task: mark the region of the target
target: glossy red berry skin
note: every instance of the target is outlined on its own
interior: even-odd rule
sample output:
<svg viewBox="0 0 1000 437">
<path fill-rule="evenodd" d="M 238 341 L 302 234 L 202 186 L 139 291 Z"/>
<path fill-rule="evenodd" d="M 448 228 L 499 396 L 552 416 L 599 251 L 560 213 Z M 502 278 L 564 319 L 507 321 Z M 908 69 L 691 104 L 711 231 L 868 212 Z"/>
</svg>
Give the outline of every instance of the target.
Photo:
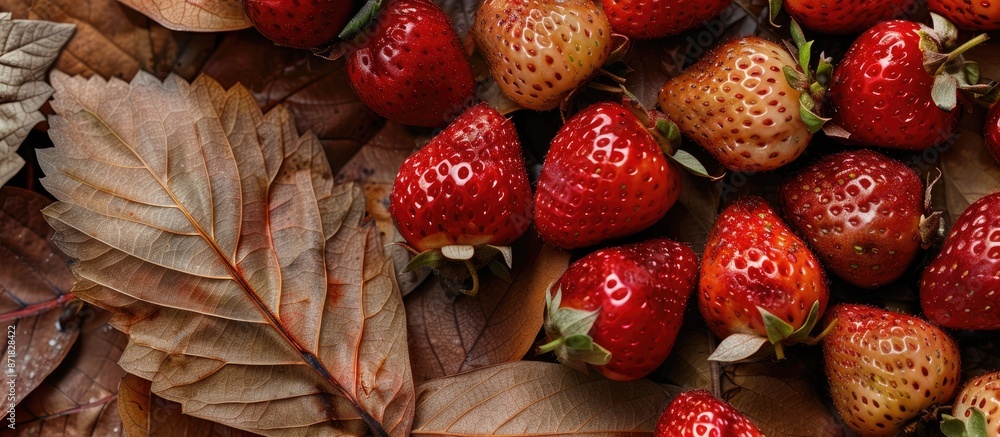
<svg viewBox="0 0 1000 437">
<path fill-rule="evenodd" d="M 756 196 L 748 196 L 737 200 L 721 213 L 711 231 L 701 265 L 698 294 L 699 308 L 710 329 L 721 339 L 737 333 L 764 337 L 768 335 L 763 318 L 758 308 L 762 308 L 798 329 L 804 325 L 813 306 L 819 302 L 819 315 L 823 314 L 829 300 L 829 292 L 825 275 L 818 259 L 782 220 L 766 201 Z"/>
<path fill-rule="evenodd" d="M 601 0 L 603 9 L 615 31 L 634 39 L 648 39 L 677 34 L 700 25 L 717 16 L 730 5 L 731 0 L 688 1 L 682 0 Z"/>
<path fill-rule="evenodd" d="M 994 193 L 978 200 L 968 207 L 955 222 L 938 255 L 925 270 L 921 278 L 920 287 L 921 304 L 926 317 L 933 322 L 947 328 L 981 330 L 1000 330 L 1000 228 L 1000 193 Z"/>
<path fill-rule="evenodd" d="M 779 193 L 783 214 L 788 222 L 816 253 L 830 271 L 854 285 L 866 288 L 873 288 L 890 283 L 901 277 L 917 255 L 921 242 L 919 226 L 924 212 L 923 185 L 918 175 L 900 162 L 871 150 L 852 150 L 824 156 L 780 184 Z"/>
<path fill-rule="evenodd" d="M 992 0 L 928 0 L 927 5 L 930 10 L 945 17 L 961 30 L 976 31 L 983 31 L 1000 30 L 1000 2 Z"/>
<path fill-rule="evenodd" d="M 833 122 L 851 134 L 845 142 L 855 145 L 911 150 L 923 150 L 943 143 L 956 133 L 961 110 L 959 106 L 949 112 L 938 108 L 931 96 L 934 78 L 925 70 L 918 32 L 923 28 L 918 23 L 899 20 L 881 22 L 865 32 L 856 40 L 835 70 L 828 93 Z"/>
<path fill-rule="evenodd" d="M 630 110 L 619 104 L 606 102 L 592 105 L 571 118 L 562 128 L 553 140 L 541 171 L 535 199 L 536 209 L 535 224 L 543 240 L 555 246 L 566 249 L 585 247 L 638 232 L 650 226 L 662 218 L 677 200 L 680 190 L 680 179 L 677 171 L 664 155 L 655 139 Z"/>
<path fill-rule="evenodd" d="M 486 104 L 481 104 L 468 110 L 423 148 L 412 155 L 403 163 L 396 177 L 390 197 L 390 212 L 400 233 L 409 244 L 420 252 L 450 245 L 509 245 L 527 230 L 530 224 L 532 197 L 519 140 L 512 122 Z"/>
<path fill-rule="evenodd" d="M 731 405 L 715 397 L 706 390 L 695 390 L 682 393 L 673 400 L 661 415 L 654 432 L 654 437 L 764 437 L 763 433 L 741 413 Z"/>
<path fill-rule="evenodd" d="M 966 422 L 972 414 L 972 408 L 979 409 L 986 417 L 986 435 L 991 437 L 1000 436 L 1000 371 L 980 376 L 969 381 L 956 397 L 951 415 Z"/>
<path fill-rule="evenodd" d="M 551 290 L 562 292 L 561 306 L 586 311 L 601 311 L 589 333 L 593 341 L 611 352 L 611 362 L 595 369 L 612 380 L 632 380 L 644 377 L 657 368 L 669 355 L 680 328 L 688 299 L 693 292 L 697 276 L 697 255 L 686 245 L 666 239 L 659 239 L 637 244 L 600 250 L 573 263 Z"/>
<path fill-rule="evenodd" d="M 901 16 L 910 8 L 913 0 L 784 0 L 783 9 L 795 20 L 805 28 L 825 33 L 838 34 L 844 34 L 860 32 L 870 28 L 880 21 Z"/>
<path fill-rule="evenodd" d="M 991 107 L 988 113 L 986 124 L 984 130 L 985 143 L 992 156 L 1000 163 L 1000 104 L 996 104 Z"/>
<path fill-rule="evenodd" d="M 444 126 L 475 102 L 475 79 L 469 62 L 448 17 L 436 4 L 429 0 L 395 0 L 386 5 L 368 32 L 362 34 L 358 49 L 347 56 L 347 70 L 350 83 L 361 100 L 376 113 L 401 124 L 430 127 Z"/>
<path fill-rule="evenodd" d="M 336 39 L 353 14 L 355 4 L 354 0 L 243 0 L 243 5 L 248 17 L 260 33 L 279 45 L 305 49 L 319 47 Z"/>
</svg>

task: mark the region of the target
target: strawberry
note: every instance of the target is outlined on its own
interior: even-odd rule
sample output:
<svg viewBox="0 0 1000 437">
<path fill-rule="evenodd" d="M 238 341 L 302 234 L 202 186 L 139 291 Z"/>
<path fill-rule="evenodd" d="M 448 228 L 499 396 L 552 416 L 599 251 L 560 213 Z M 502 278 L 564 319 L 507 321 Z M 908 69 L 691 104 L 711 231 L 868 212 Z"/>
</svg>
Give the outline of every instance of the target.
<svg viewBox="0 0 1000 437">
<path fill-rule="evenodd" d="M 547 294 L 547 318 L 544 326 L 549 343 L 540 347 L 540 352 L 554 351 L 561 362 L 584 371 L 587 363 L 612 380 L 632 380 L 642 378 L 657 368 L 669 355 L 680 328 L 687 301 L 694 288 L 697 272 L 697 256 L 689 246 L 666 239 L 658 239 L 637 244 L 600 250 L 584 257 L 572 264 Z"/>
<path fill-rule="evenodd" d="M 422 265 L 441 269 L 450 260 L 461 264 L 473 281 L 473 288 L 468 291 L 453 287 L 457 291 L 475 294 L 478 288 L 477 269 L 494 261 L 492 257 L 502 252 L 509 267 L 509 253 L 496 246 L 507 246 L 525 232 L 529 224 L 532 206 L 531 191 L 518 137 L 512 123 L 486 104 L 481 104 L 468 110 L 425 146 L 403 162 L 395 179 L 390 197 L 390 213 L 400 233 L 414 252 L 422 252 L 410 264 L 408 271 Z"/>
<path fill-rule="evenodd" d="M 244 10 L 257 30 L 266 37 L 279 45 L 305 49 L 319 47 L 336 39 L 349 20 L 355 8 L 355 1 L 333 0 L 243 0 Z"/>
<path fill-rule="evenodd" d="M 974 0 L 929 0 L 927 4 L 930 10 L 945 17 L 959 28 L 963 30 L 980 31 L 1000 30 L 1000 4 L 994 1 Z"/>
<path fill-rule="evenodd" d="M 943 415 L 944 419 L 941 424 L 941 431 L 948 437 L 963 437 L 972 436 L 995 437 L 1000 436 L 1000 371 L 995 373 L 983 375 L 968 382 L 956 398 L 951 415 Z"/>
<path fill-rule="evenodd" d="M 493 78 L 505 95 L 523 107 L 539 111 L 556 108 L 567 95 L 598 72 L 611 52 L 611 28 L 606 16 L 591 0 L 484 0 L 477 12 L 471 31 L 476 44 L 489 66 Z"/>
<path fill-rule="evenodd" d="M 807 242 L 831 271 L 852 284 L 866 288 L 874 288 L 894 281 L 901 276 L 914 259 L 921 244 L 921 225 L 924 212 L 923 185 L 919 177 L 902 163 L 872 151 L 861 150 L 838 153 L 826 156 L 800 171 L 780 185 L 779 194 L 783 212 L 788 221 Z M 924 229 L 932 229 L 936 220 L 928 220 Z"/>
<path fill-rule="evenodd" d="M 910 150 L 923 150 L 943 143 L 956 133 L 960 114 L 956 89 L 978 90 L 978 69 L 957 68 L 958 72 L 952 66 L 963 65 L 961 53 L 986 39 L 984 34 L 956 49 L 946 56 L 937 52 L 954 46 L 955 29 L 936 17 L 937 31 L 911 21 L 896 20 L 883 22 L 863 33 L 852 45 L 834 72 L 829 92 L 833 123 L 844 131 L 837 135 L 848 144 Z"/>
<path fill-rule="evenodd" d="M 589 246 L 610 239 L 626 236 L 645 229 L 662 218 L 677 200 L 680 189 L 680 177 L 647 127 L 631 110 L 619 104 L 606 102 L 590 106 L 573 117 L 561 128 L 553 140 L 541 170 L 535 200 L 535 225 L 543 240 L 555 246 L 567 249 Z"/>
<path fill-rule="evenodd" d="M 368 33 L 364 33 L 357 41 L 359 48 L 347 57 L 347 69 L 350 82 L 360 99 L 374 111 L 391 120 L 404 124 L 433 127 L 445 125 L 474 101 L 475 81 L 470 64 L 446 14 L 430 0 L 394 0 L 383 9 Z"/>
<path fill-rule="evenodd" d="M 682 133 L 707 150 L 726 167 L 735 171 L 763 171 L 778 168 L 794 160 L 802 153 L 823 121 L 811 112 L 822 95 L 822 87 L 816 84 L 816 96 L 803 92 L 814 79 L 811 73 L 807 74 L 809 57 L 804 57 L 803 68 L 781 45 L 756 37 L 746 37 L 727 42 L 714 49 L 680 75 L 669 80 L 662 88 L 659 99 L 662 110 L 677 124 Z M 807 53 L 809 47 L 802 45 Z"/>
<path fill-rule="evenodd" d="M 910 419 L 920 416 L 924 409 L 949 401 L 957 390 L 961 368 L 959 353 L 955 342 L 944 331 L 921 319 L 866 306 L 842 304 L 833 308 L 828 317 L 836 322 L 835 326 L 822 342 L 825 368 L 832 397 L 836 408 L 849 427 L 863 437 L 895 436 Z"/>
<path fill-rule="evenodd" d="M 901 15 L 912 6 L 913 0 L 770 0 L 770 13 L 773 22 L 782 8 L 797 22 L 806 28 L 825 33 L 842 34 L 861 32 L 871 27 L 880 21 L 886 20 Z"/>
<path fill-rule="evenodd" d="M 987 120 L 984 131 L 985 144 L 992 155 L 997 161 L 1000 161 L 1000 104 L 994 104 L 988 112 Z"/>
<path fill-rule="evenodd" d="M 732 0 L 714 0 L 695 2 L 680 0 L 601 0 L 603 9 L 615 31 L 634 39 L 647 39 L 673 35 L 698 26 L 719 14 L 729 6 Z"/>
<path fill-rule="evenodd" d="M 945 327 L 960 329 L 989 330 L 1000 329 L 1000 277 L 997 273 L 1000 269 L 1000 193 L 995 193 L 977 200 L 963 212 L 955 222 L 939 254 L 928 266 L 923 273 L 920 283 L 921 304 L 926 317 L 933 322 Z"/>
<path fill-rule="evenodd" d="M 753 195 L 739 199 L 723 211 L 710 232 L 701 266 L 698 299 L 700 311 L 713 333 L 720 338 L 743 341 L 744 335 L 762 339 L 758 344 L 762 346 L 768 341 L 773 344 L 779 359 L 783 357 L 783 344 L 798 342 L 814 342 L 808 335 L 826 307 L 829 295 L 825 276 L 818 260 L 764 200 Z M 718 349 L 725 350 L 728 343 L 724 342 Z"/>
<path fill-rule="evenodd" d="M 657 423 L 654 433 L 654 437 L 764 437 L 763 433 L 741 413 L 729 404 L 715 397 L 709 392 L 705 390 L 694 390 L 680 394 L 672 401 L 661 415 Z"/>
</svg>

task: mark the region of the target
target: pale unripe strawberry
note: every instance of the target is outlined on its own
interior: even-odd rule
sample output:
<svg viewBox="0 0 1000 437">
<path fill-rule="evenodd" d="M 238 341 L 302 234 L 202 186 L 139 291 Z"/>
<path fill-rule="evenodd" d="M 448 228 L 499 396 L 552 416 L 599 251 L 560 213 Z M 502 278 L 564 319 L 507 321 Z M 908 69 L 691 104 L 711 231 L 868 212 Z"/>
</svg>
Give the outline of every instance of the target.
<svg viewBox="0 0 1000 437">
<path fill-rule="evenodd" d="M 492 76 L 504 94 L 525 108 L 536 110 L 548 110 L 558 106 L 566 95 L 593 76 L 606 61 L 611 50 L 611 25 L 603 13 L 591 0 L 484 0 L 477 13 L 471 31 L 479 50 L 488 63 Z"/>
</svg>

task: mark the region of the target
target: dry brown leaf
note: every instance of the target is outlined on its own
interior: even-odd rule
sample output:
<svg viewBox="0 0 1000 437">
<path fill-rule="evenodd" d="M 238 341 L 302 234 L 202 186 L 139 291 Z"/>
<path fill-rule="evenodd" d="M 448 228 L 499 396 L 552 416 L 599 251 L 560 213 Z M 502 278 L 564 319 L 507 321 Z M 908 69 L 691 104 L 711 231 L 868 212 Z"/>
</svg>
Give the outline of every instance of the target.
<svg viewBox="0 0 1000 437">
<path fill-rule="evenodd" d="M 767 362 L 733 365 L 726 368 L 723 390 L 723 398 L 743 413 L 769 437 L 840 437 L 844 435 L 843 428 L 829 408 L 824 404 L 821 397 L 817 391 L 815 382 L 805 377 L 807 372 L 802 363 L 787 360 L 782 362 Z"/>
<path fill-rule="evenodd" d="M 18 435 L 28 436 L 101 437 L 124 436 L 122 425 L 117 406 L 118 383 L 125 373 L 116 362 L 121 355 L 127 341 L 125 335 L 108 325 L 110 314 L 99 311 L 84 324 L 79 340 L 59 369 L 51 375 L 18 406 L 16 417 Z"/>
<path fill-rule="evenodd" d="M 216 423 L 183 414 L 179 404 L 170 402 L 151 393 L 151 382 L 127 373 L 119 383 L 118 398 L 118 408 L 121 414 L 125 433 L 130 437 L 156 436 L 161 437 L 179 436 L 216 437 L 240 437 L 256 435 L 245 431 L 238 430 Z"/>
<path fill-rule="evenodd" d="M 519 360 L 530 350 L 542 326 L 545 309 L 545 295 L 550 285 L 558 279 L 568 267 L 571 254 L 542 243 L 533 230 L 514 245 L 515 263 L 510 283 L 492 276 L 483 283 L 477 296 L 459 298 L 453 303 L 436 279 L 428 282 L 407 299 L 406 304 L 410 352 L 415 381 L 419 382 L 455 374 L 475 368 Z"/>
<path fill-rule="evenodd" d="M 215 44 L 215 36 L 211 34 L 197 34 L 173 32 L 155 23 L 136 11 L 123 5 L 116 0 L 0 0 L 0 10 L 14 11 L 14 18 L 26 18 L 77 25 L 77 31 L 57 60 L 54 68 L 71 75 L 99 75 L 106 78 L 115 77 L 130 80 L 140 70 L 148 71 L 162 78 L 174 72 L 188 79 L 195 77 Z"/>
<path fill-rule="evenodd" d="M 657 370 L 655 374 L 687 389 L 701 389 L 712 390 L 713 386 L 712 366 L 708 359 L 716 342 L 714 336 L 705 325 L 703 321 L 694 319 L 701 319 L 696 307 L 687 317 L 682 325 L 670 354 L 666 360 Z"/>
<path fill-rule="evenodd" d="M 6 373 L 3 383 L 15 382 L 14 398 L 8 400 L 17 404 L 41 383 L 63 360 L 80 333 L 72 310 L 80 305 L 71 305 L 64 316 L 63 305 L 73 299 L 69 291 L 75 280 L 66 264 L 67 260 L 49 240 L 53 230 L 45 223 L 40 210 L 52 202 L 40 194 L 12 187 L 5 187 L 0 190 L 0 261 L 0 314 L 0 320 L 14 336 L 14 347 L 5 350 L 5 358 L 12 351 L 13 369 L 4 364 Z"/>
<path fill-rule="evenodd" d="M 118 0 L 122 3 L 142 13 L 167 28 L 178 31 L 215 32 L 244 29 L 253 26 L 244 11 L 241 0 Z"/>
<path fill-rule="evenodd" d="M 55 242 L 74 259 L 75 294 L 115 313 L 112 323 L 131 336 L 120 363 L 130 373 L 151 381 L 154 394 L 182 404 L 185 413 L 261 434 L 296 434 L 341 431 L 339 420 L 362 418 L 382 434 L 406 436 L 412 419 L 413 389 L 406 343 L 405 314 L 391 268 L 372 225 L 362 225 L 364 206 L 360 187 L 336 184 L 315 136 L 298 136 L 288 111 L 280 106 L 263 115 L 250 93 L 240 86 L 226 90 L 206 75 L 190 84 L 173 75 L 163 82 L 142 72 L 131 82 L 52 75 L 55 95 L 49 133 L 57 147 L 37 152 L 46 177 L 42 184 L 61 201 L 43 211 L 56 231 Z"/>
<path fill-rule="evenodd" d="M 417 387 L 417 407 L 413 436 L 435 435 L 478 436 L 500 435 L 573 436 L 651 436 L 657 419 L 671 398 L 669 389 L 647 380 L 624 382 L 611 381 L 595 373 L 589 376 L 563 365 L 551 363 L 522 361 L 484 368 L 427 382 Z"/>
<path fill-rule="evenodd" d="M 983 122 L 982 114 L 967 114 L 963 120 L 958 135 L 951 146 L 942 153 L 940 166 L 943 175 L 941 184 L 943 188 L 947 215 L 951 224 L 967 207 L 980 198 L 1000 189 L 1000 166 L 985 146 L 982 130 Z"/>
<path fill-rule="evenodd" d="M 52 94 L 52 89 L 45 81 L 46 73 L 74 31 L 75 26 L 36 20 L 12 20 L 10 14 L 0 12 L 0 62 L 4 67 L 0 76 L 0 186 L 5 184 L 23 167 L 24 161 L 16 152 L 32 127 L 45 119 L 39 110 Z"/>
<path fill-rule="evenodd" d="M 410 272 L 403 272 L 413 255 L 403 247 L 393 244 L 404 241 L 395 226 L 389 212 L 390 196 L 393 183 L 399 168 L 408 156 L 415 150 L 418 140 L 406 127 L 389 121 L 370 141 L 366 143 L 338 173 L 336 179 L 338 183 L 347 182 L 357 182 L 363 184 L 368 215 L 375 221 L 383 242 L 387 243 L 384 250 L 393 259 L 398 283 L 403 296 L 408 295 L 428 277 L 428 269 L 420 269 Z M 327 146 L 328 158 L 331 149 Z"/>
<path fill-rule="evenodd" d="M 253 30 L 229 34 L 205 65 L 203 72 L 214 78 L 226 87 L 240 83 L 249 89 L 265 112 L 279 104 L 286 106 L 293 116 L 300 132 L 311 131 L 319 137 L 335 170 L 343 166 L 367 142 L 384 126 L 384 120 L 360 101 L 349 84 L 343 61 L 335 62 L 312 55 L 309 51 L 278 47 Z M 386 168 L 396 172 L 391 163 L 380 163 Z"/>
</svg>

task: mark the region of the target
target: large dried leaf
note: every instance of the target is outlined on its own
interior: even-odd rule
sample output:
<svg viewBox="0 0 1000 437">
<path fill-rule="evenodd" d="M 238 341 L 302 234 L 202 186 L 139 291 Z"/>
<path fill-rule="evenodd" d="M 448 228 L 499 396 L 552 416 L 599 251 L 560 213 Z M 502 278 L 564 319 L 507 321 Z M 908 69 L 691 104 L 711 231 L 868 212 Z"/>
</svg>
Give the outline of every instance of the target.
<svg viewBox="0 0 1000 437">
<path fill-rule="evenodd" d="M 45 81 L 46 73 L 73 32 L 74 26 L 43 21 L 27 20 L 12 20 L 10 13 L 0 13 L 0 89 L 0 185 L 5 185 L 20 169 L 25 162 L 16 152 L 32 127 L 45 119 L 39 110 L 52 94 L 52 89 Z"/>
<path fill-rule="evenodd" d="M 205 65 L 203 72 L 213 77 L 226 87 L 240 83 L 247 87 L 265 112 L 279 104 L 286 106 L 293 116 L 300 132 L 311 131 L 319 137 L 334 169 L 340 168 L 367 142 L 375 135 L 385 121 L 360 101 L 349 84 L 343 61 L 333 62 L 313 55 L 308 51 L 278 47 L 253 30 L 229 34 Z M 395 174 L 393 162 L 380 164 L 391 171 Z"/>
<path fill-rule="evenodd" d="M 945 210 L 951 224 L 970 205 L 977 200 L 1000 189 L 1000 166 L 985 147 L 982 131 L 982 117 L 969 116 L 963 120 L 958 135 L 948 149 L 942 152 L 940 166 L 943 176 L 941 185 L 944 191 Z"/>
<path fill-rule="evenodd" d="M 485 436 L 496 435 L 541 436 L 650 436 L 659 415 L 673 395 L 664 387 L 647 380 L 624 382 L 611 381 L 599 375 L 588 376 L 561 364 L 522 361 L 493 366 L 427 382 L 417 387 L 417 407 L 413 436 L 432 435 Z"/>
<path fill-rule="evenodd" d="M 516 256 L 511 283 L 493 276 L 485 281 L 476 297 L 463 297 L 452 302 L 437 280 L 428 282 L 407 299 L 406 304 L 411 359 L 415 381 L 422 381 L 456 374 L 470 369 L 519 360 L 530 350 L 542 326 L 545 309 L 545 295 L 550 285 L 556 281 L 568 267 L 570 254 L 543 244 L 532 230 L 529 235 L 519 240 L 513 249 Z"/>
<path fill-rule="evenodd" d="M 656 370 L 655 375 L 687 389 L 701 389 L 712 390 L 714 377 L 713 372 L 717 370 L 707 358 L 713 353 L 716 342 L 714 336 L 701 319 L 700 314 L 696 307 L 688 310 L 684 321 L 670 354 L 664 363 Z"/>
<path fill-rule="evenodd" d="M 779 363 L 767 362 L 734 365 L 727 367 L 723 386 L 724 398 L 754 422 L 764 434 L 770 437 L 840 437 L 844 435 L 843 428 L 837 420 L 836 416 L 823 402 L 816 388 L 818 381 L 806 377 L 807 369 L 799 361 L 784 361 Z"/>
<path fill-rule="evenodd" d="M 213 32 L 237 30 L 251 27 L 252 23 L 246 15 L 242 6 L 242 0 L 118 0 L 142 13 L 167 28 L 179 31 Z"/>
<path fill-rule="evenodd" d="M 362 225 L 364 206 L 359 187 L 334 184 L 330 168 L 314 135 L 298 136 L 288 112 L 280 106 L 263 115 L 250 93 L 238 86 L 227 91 L 206 75 L 189 84 L 174 75 L 162 82 L 142 72 L 130 83 L 54 75 L 55 96 L 49 133 L 57 147 L 37 152 L 46 177 L 42 184 L 61 201 L 44 210 L 56 233 L 55 242 L 77 261 L 75 294 L 115 313 L 112 323 L 131 336 L 120 363 L 128 372 L 151 381 L 154 394 L 182 404 L 185 413 L 265 435 L 342 431 L 342 420 L 363 418 L 383 434 L 406 435 L 413 412 L 413 389 L 406 344 L 404 308 L 373 225 Z"/>
<path fill-rule="evenodd" d="M 336 182 L 357 182 L 363 184 L 368 215 L 375 221 L 383 242 L 387 243 L 384 250 L 393 259 L 400 290 L 404 297 L 418 287 L 429 275 L 428 269 L 419 269 L 409 272 L 403 272 L 413 255 L 400 245 L 391 244 L 405 241 L 393 223 L 389 210 L 391 189 L 400 166 L 415 149 L 418 141 L 414 134 L 401 125 L 389 121 L 370 141 L 366 143 L 338 173 L 336 177 Z M 328 158 L 331 149 L 327 146 Z"/>
<path fill-rule="evenodd" d="M 45 379 L 63 360 L 80 333 L 73 317 L 73 305 L 63 314 L 63 305 L 73 299 L 69 291 L 75 281 L 66 264 L 67 260 L 50 241 L 52 230 L 45 222 L 40 211 L 52 202 L 42 195 L 13 187 L 5 187 L 0 190 L 0 261 L 0 313 L 0 322 L 14 333 L 13 368 L 5 366 L 7 379 L 15 380 L 16 388 L 12 402 L 17 404 Z"/>
<path fill-rule="evenodd" d="M 117 400 L 118 383 L 125 373 L 116 362 L 121 355 L 127 341 L 125 335 L 108 325 L 110 314 L 100 311 L 88 320 L 83 327 L 80 338 L 62 365 L 51 375 L 19 405 L 16 411 L 18 435 L 80 437 L 92 436 L 99 437 L 124 436 L 121 420 L 118 413 Z"/>
<path fill-rule="evenodd" d="M 121 414 L 125 432 L 130 437 L 154 436 L 161 437 L 177 436 L 182 437 L 190 436 L 207 437 L 240 437 L 255 435 L 216 423 L 183 414 L 179 404 L 170 402 L 151 393 L 151 382 L 127 373 L 119 385 L 118 408 Z"/>
<path fill-rule="evenodd" d="M 0 10 L 14 11 L 14 18 L 27 18 L 77 25 L 77 31 L 57 60 L 54 68 L 71 75 L 81 74 L 88 77 L 95 74 L 106 78 L 115 77 L 130 80 L 140 70 L 150 72 L 162 78 L 173 72 L 190 79 L 196 76 L 215 43 L 215 35 L 173 32 L 147 18 L 138 12 L 114 0 L 0 0 Z"/>
</svg>

